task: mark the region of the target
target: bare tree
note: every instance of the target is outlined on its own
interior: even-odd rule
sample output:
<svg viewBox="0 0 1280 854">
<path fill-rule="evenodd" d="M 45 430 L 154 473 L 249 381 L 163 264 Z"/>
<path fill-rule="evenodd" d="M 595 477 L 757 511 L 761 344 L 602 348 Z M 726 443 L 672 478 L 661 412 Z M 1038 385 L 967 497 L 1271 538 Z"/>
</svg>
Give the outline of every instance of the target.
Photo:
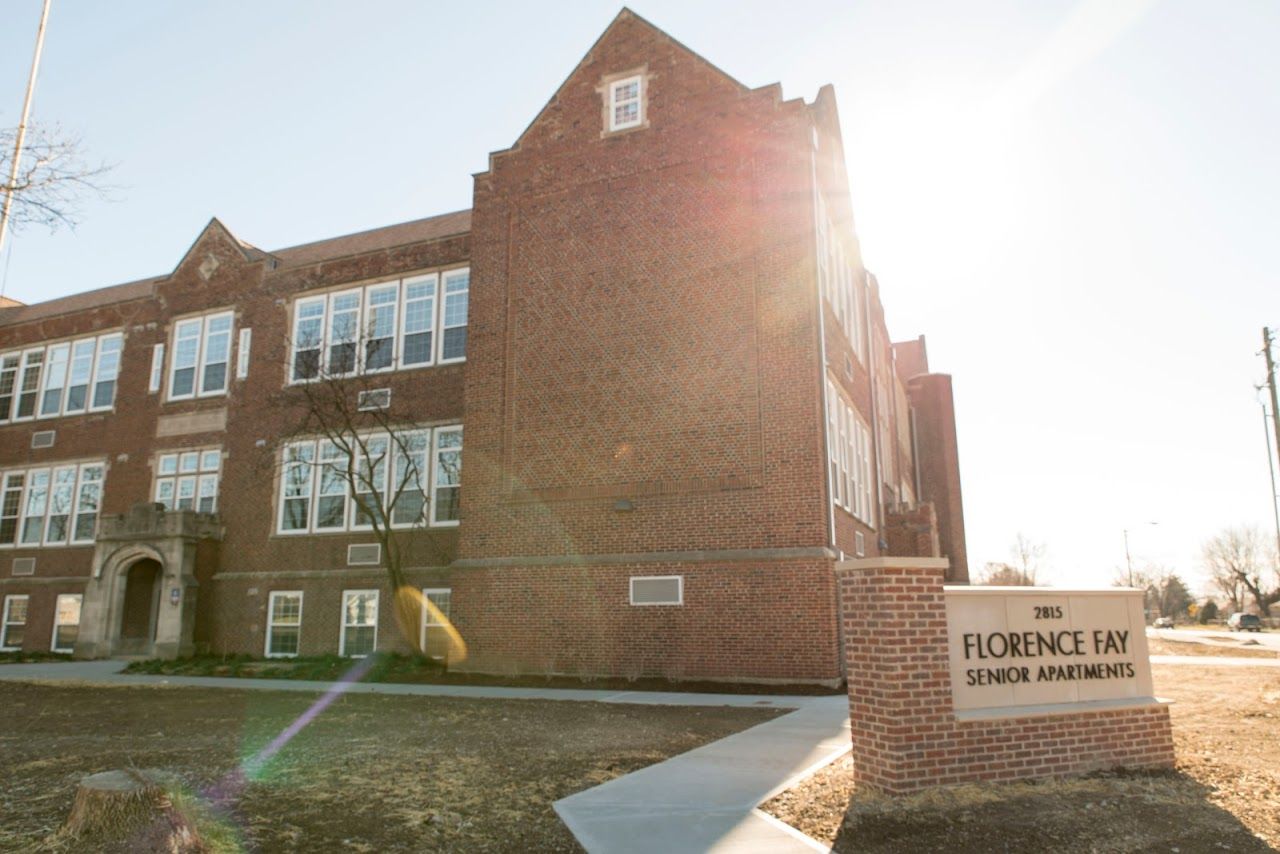
<svg viewBox="0 0 1280 854">
<path fill-rule="evenodd" d="M 1280 601 L 1280 569 L 1277 565 L 1277 558 L 1264 542 L 1261 533 L 1253 526 L 1228 527 L 1204 543 L 1202 550 L 1202 562 L 1218 589 L 1232 598 L 1232 606 L 1242 611 L 1244 604 L 1240 587 L 1250 595 L 1263 616 L 1270 616 L 1270 606 Z"/>
<path fill-rule="evenodd" d="M 1034 578 L 1028 577 L 1021 569 L 1008 563 L 998 562 L 987 562 L 981 575 L 979 583 L 983 585 L 1000 586 L 1035 586 Z"/>
<path fill-rule="evenodd" d="M 1044 562 L 1048 552 L 1047 544 L 1034 541 L 1023 532 L 1018 532 L 1013 543 L 1010 548 L 1010 554 L 1014 565 L 1028 581 L 1028 585 L 1035 586 L 1038 582 L 1038 575 L 1044 567 Z"/>
<path fill-rule="evenodd" d="M 91 164 L 82 150 L 81 139 L 55 126 L 28 126 L 19 159 L 19 169 L 13 181 L 9 180 L 15 152 L 17 129 L 0 129 L 0 196 L 12 195 L 9 227 L 16 231 L 27 225 L 45 226 L 53 230 L 60 226 L 74 227 L 78 222 L 81 201 L 88 195 L 105 196 L 109 189 L 100 182 L 113 167 L 106 163 Z"/>
<path fill-rule="evenodd" d="M 409 584 L 404 570 L 410 554 L 442 565 L 449 556 L 427 523 L 429 518 L 456 518 L 461 460 L 460 445 L 455 451 L 441 440 L 431 445 L 432 428 L 415 422 L 410 412 L 394 403 L 385 375 L 364 370 L 367 365 L 390 366 L 390 340 L 370 329 L 359 335 L 350 329 L 322 348 L 319 334 L 283 351 L 292 354 L 288 369 L 292 381 L 272 396 L 271 405 L 286 413 L 292 423 L 280 434 L 269 464 L 282 483 L 283 525 L 306 528 L 310 516 L 336 530 L 355 528 L 371 535 L 380 546 L 380 564 L 391 587 L 395 618 L 403 638 L 414 649 L 422 653 L 419 623 L 424 607 L 439 621 L 444 617 Z M 441 506 L 435 507 L 429 489 L 432 465 L 436 470 Z M 462 640 L 451 632 L 450 650 L 458 650 Z"/>
</svg>

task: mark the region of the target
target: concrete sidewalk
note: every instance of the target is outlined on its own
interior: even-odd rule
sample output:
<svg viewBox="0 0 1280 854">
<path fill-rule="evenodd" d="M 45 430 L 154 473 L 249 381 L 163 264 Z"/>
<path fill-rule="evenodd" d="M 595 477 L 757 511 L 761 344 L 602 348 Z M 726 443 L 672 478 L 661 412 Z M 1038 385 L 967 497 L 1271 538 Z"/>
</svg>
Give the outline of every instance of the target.
<svg viewBox="0 0 1280 854">
<path fill-rule="evenodd" d="M 721 706 L 795 709 L 789 714 L 556 802 L 556 811 L 588 852 L 825 852 L 826 847 L 755 808 L 759 804 L 847 752 L 851 747 L 846 696 L 794 696 L 519 688 L 344 682 L 339 690 L 362 693 L 491 699 L 526 699 L 685 706 Z M 123 661 L 93 661 L 0 665 L 0 680 L 117 686 L 228 688 L 323 693 L 335 689 L 335 683 L 310 681 L 137 675 L 121 673 Z"/>
<path fill-rule="evenodd" d="M 825 846 L 757 810 L 756 806 L 849 751 L 851 745 L 846 697 L 815 698 L 793 713 L 555 802 L 555 809 L 588 852 L 664 852 L 670 854 L 689 852 L 807 852 L 828 850 Z"/>
<path fill-rule="evenodd" d="M 796 709 L 825 697 L 778 695 L 712 694 L 604 690 L 352 682 L 341 684 L 344 692 L 486 699 L 522 699 L 619 703 L 649 705 L 720 706 Z M 125 662 L 107 660 L 0 665 L 0 680 L 128 686 L 168 686 L 324 693 L 334 688 L 336 683 L 321 681 L 218 677 L 168 676 L 121 673 Z"/>
</svg>

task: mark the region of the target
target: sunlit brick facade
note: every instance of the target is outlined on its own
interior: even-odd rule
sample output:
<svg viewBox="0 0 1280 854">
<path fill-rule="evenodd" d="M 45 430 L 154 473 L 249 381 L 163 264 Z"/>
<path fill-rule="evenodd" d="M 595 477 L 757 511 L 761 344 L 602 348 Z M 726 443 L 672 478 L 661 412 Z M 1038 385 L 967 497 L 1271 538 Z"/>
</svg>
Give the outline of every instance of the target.
<svg viewBox="0 0 1280 854">
<path fill-rule="evenodd" d="M 483 670 L 829 682 L 841 676 L 834 564 L 840 557 L 923 549 L 950 557 L 956 580 L 967 578 L 950 378 L 929 373 L 922 340 L 891 346 L 876 280 L 863 267 L 854 231 L 833 91 L 826 86 L 813 103 L 782 99 L 778 85 L 750 90 L 630 12 L 621 13 L 522 135 L 476 176 L 472 209 L 279 251 L 257 250 L 212 221 L 170 274 L 36 305 L 0 308 L 0 481 L 6 491 L 0 539 L 0 591 L 8 604 L 1 646 L 41 651 L 56 646 L 87 656 L 216 652 L 289 655 L 409 648 L 394 622 L 384 571 L 352 560 L 371 539 L 318 477 L 290 482 L 283 437 L 298 416 L 274 403 L 310 360 L 354 359 L 422 433 L 426 496 L 421 521 L 403 536 L 407 578 L 447 612 L 469 652 L 452 666 Z M 346 318 L 382 343 L 342 344 Z"/>
</svg>

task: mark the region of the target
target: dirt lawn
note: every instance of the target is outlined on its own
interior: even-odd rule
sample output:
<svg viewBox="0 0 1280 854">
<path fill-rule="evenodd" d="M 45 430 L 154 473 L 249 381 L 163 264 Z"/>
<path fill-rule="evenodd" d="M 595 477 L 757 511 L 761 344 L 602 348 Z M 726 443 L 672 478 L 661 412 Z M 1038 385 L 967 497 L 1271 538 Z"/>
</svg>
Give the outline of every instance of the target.
<svg viewBox="0 0 1280 854">
<path fill-rule="evenodd" d="M 841 852 L 1005 852 L 1280 851 L 1280 668 L 1153 666 L 1157 695 L 1176 700 L 1172 713 L 1178 768 L 1169 774 L 1100 775 L 1069 781 L 989 787 L 968 786 L 894 801 L 854 792 L 848 757 L 766 804 L 765 810 Z"/>
<path fill-rule="evenodd" d="M 218 836 L 248 850 L 379 851 L 580 851 L 550 806 L 555 800 L 773 718 L 779 711 L 760 709 L 657 707 L 580 702 L 479 700 L 358 694 L 340 697 L 242 785 L 233 773 L 308 709 L 316 694 L 199 688 L 69 687 L 0 682 L 4 724 L 0 731 L 0 851 L 29 851 L 61 824 L 69 810 L 77 781 L 89 773 L 118 768 L 161 768 L 177 772 L 194 793 L 219 808 Z"/>
</svg>

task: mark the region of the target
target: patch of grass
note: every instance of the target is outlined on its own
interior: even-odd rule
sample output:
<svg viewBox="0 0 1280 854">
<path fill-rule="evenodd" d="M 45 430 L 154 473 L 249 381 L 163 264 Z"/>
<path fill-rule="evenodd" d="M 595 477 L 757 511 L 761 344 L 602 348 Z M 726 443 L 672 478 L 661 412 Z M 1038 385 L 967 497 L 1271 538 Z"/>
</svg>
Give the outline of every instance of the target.
<svg viewBox="0 0 1280 854">
<path fill-rule="evenodd" d="M 0 664 L 37 663 L 55 661 L 72 661 L 72 655 L 65 653 L 56 653 L 45 651 L 15 651 L 13 652 L 0 652 Z"/>
</svg>

